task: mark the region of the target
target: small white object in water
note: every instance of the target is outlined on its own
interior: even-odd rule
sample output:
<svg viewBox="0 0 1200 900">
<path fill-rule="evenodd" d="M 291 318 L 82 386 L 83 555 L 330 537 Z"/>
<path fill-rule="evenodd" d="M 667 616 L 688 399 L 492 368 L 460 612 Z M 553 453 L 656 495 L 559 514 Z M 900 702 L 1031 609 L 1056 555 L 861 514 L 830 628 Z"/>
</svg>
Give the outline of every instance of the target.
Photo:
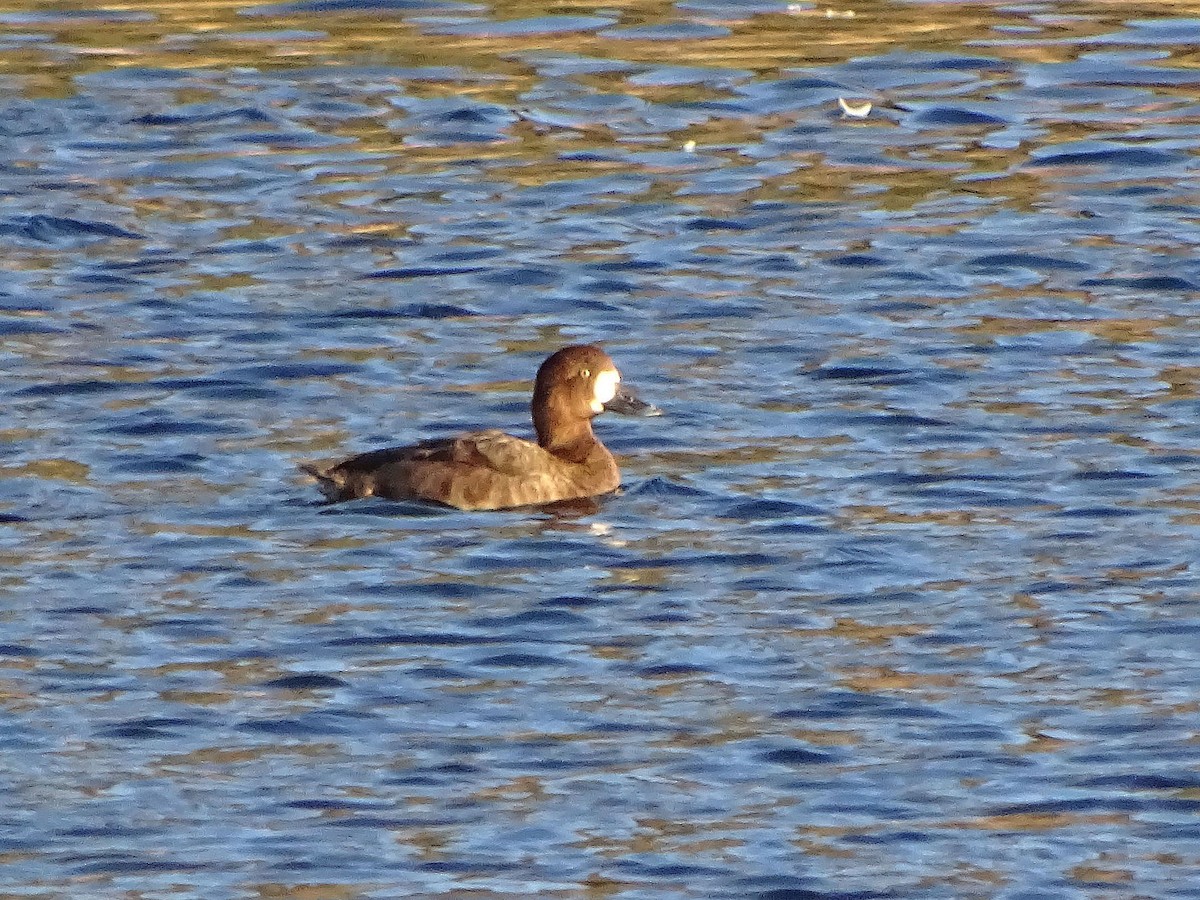
<svg viewBox="0 0 1200 900">
<path fill-rule="evenodd" d="M 853 104 L 839 96 L 837 99 L 838 104 L 844 116 L 851 118 L 866 118 L 872 110 L 872 105 L 870 101 L 864 101 L 859 104 Z"/>
<path fill-rule="evenodd" d="M 839 11 L 828 7 L 825 11 L 825 18 L 842 18 L 847 19 L 854 18 L 857 14 L 852 10 Z"/>
<path fill-rule="evenodd" d="M 697 144 L 695 140 L 689 140 L 684 143 L 682 147 L 682 151 L 686 153 L 692 153 L 696 150 Z"/>
</svg>

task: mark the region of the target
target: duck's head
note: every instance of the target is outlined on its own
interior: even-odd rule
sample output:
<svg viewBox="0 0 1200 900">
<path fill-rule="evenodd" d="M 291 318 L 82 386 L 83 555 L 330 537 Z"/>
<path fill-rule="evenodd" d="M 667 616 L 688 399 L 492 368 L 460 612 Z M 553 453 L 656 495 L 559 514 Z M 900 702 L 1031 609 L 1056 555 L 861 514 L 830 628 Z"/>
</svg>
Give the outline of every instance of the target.
<svg viewBox="0 0 1200 900">
<path fill-rule="evenodd" d="M 594 345 L 573 345 L 561 349 L 544 361 L 537 374 L 532 404 L 534 421 L 541 445 L 548 446 L 555 431 L 570 429 L 605 411 L 637 415 L 660 415 L 661 411 L 642 401 L 621 385 L 621 376 L 612 359 L 600 348 Z"/>
</svg>

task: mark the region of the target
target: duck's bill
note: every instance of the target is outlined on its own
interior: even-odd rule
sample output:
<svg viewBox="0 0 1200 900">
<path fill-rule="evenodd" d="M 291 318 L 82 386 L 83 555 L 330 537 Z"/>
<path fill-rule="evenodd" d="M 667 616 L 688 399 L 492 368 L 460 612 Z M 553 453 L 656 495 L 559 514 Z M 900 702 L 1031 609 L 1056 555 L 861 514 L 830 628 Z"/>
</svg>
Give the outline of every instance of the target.
<svg viewBox="0 0 1200 900">
<path fill-rule="evenodd" d="M 630 390 L 622 385 L 618 385 L 616 395 L 603 406 L 606 411 L 624 415 L 641 416 L 659 416 L 663 414 L 661 409 L 643 400 Z"/>
</svg>

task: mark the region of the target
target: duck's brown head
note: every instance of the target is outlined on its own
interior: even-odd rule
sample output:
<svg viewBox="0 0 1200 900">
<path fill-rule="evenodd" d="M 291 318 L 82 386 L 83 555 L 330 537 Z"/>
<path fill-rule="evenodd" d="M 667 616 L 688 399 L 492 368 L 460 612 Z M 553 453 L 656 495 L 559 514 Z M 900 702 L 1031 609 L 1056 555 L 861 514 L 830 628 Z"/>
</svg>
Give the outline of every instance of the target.
<svg viewBox="0 0 1200 900">
<path fill-rule="evenodd" d="M 540 444 L 550 450 L 563 440 L 573 441 L 581 428 L 590 432 L 590 419 L 604 410 L 604 405 L 616 396 L 620 376 L 613 361 L 603 350 L 593 345 L 576 345 L 561 349 L 544 361 L 537 374 L 532 401 L 533 420 Z"/>
<path fill-rule="evenodd" d="M 532 403 L 533 418 L 539 444 L 549 450 L 592 440 L 590 420 L 601 412 L 608 411 L 629 415 L 660 416 L 662 411 L 642 400 L 621 385 L 621 377 L 612 359 L 596 345 L 573 345 L 557 351 L 542 364 L 537 375 Z"/>
</svg>

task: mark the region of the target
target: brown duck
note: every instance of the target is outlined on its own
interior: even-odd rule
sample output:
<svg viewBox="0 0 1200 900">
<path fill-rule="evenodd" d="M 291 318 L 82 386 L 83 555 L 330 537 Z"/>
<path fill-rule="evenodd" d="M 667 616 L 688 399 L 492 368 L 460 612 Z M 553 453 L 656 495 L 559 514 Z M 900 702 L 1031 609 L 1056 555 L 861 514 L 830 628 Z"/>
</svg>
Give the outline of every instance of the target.
<svg viewBox="0 0 1200 900">
<path fill-rule="evenodd" d="M 413 445 L 367 452 L 330 465 L 307 464 L 300 467 L 317 478 L 328 501 L 370 497 L 429 500 L 465 510 L 489 510 L 541 504 L 591 497 L 611 492 L 620 485 L 620 472 L 614 457 L 593 433 L 591 419 L 605 410 L 627 414 L 656 415 L 661 412 L 621 387 L 619 373 L 610 357 L 597 346 L 579 345 L 563 348 L 544 361 L 537 374 L 532 401 L 532 418 L 538 441 L 534 443 L 494 430 L 470 432 L 455 438 L 432 440 Z"/>
</svg>

